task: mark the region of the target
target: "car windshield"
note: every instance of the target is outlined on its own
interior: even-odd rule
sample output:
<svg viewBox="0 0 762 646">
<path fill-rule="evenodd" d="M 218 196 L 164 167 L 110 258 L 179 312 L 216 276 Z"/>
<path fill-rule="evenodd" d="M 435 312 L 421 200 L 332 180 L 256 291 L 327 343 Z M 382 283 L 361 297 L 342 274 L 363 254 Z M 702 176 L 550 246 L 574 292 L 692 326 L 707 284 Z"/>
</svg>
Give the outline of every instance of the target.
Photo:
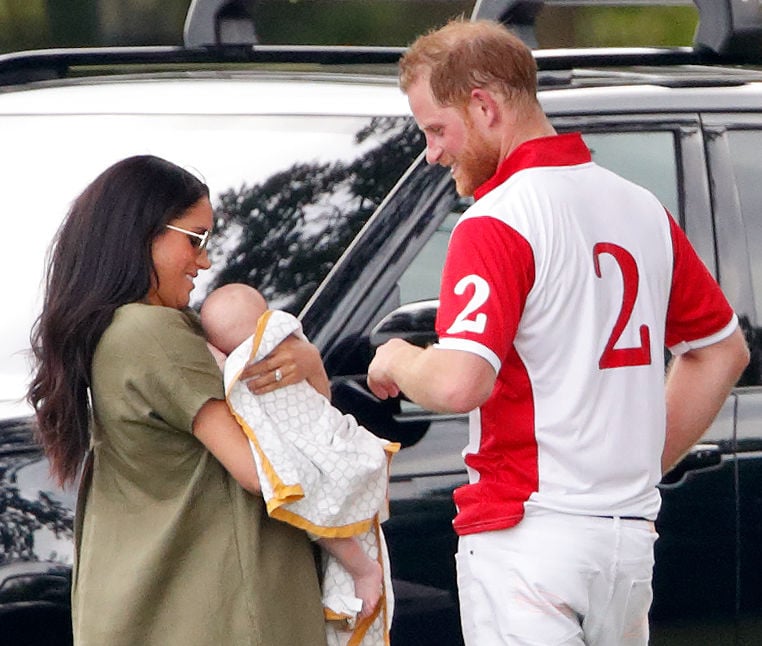
<svg viewBox="0 0 762 646">
<path fill-rule="evenodd" d="M 419 136 L 400 94 L 390 102 L 375 101 L 377 114 L 339 101 L 343 114 L 316 109 L 314 104 L 302 110 L 290 100 L 285 111 L 277 112 L 271 105 L 261 114 L 237 114 L 228 105 L 220 115 L 213 106 L 204 106 L 204 113 L 179 114 L 170 107 L 143 106 L 95 111 L 69 109 L 64 101 L 60 113 L 54 113 L 57 104 L 48 99 L 42 112 L 36 102 L 34 110 L 0 109 L 0 130 L 3 134 L 0 176 L 3 180 L 6 214 L 4 218 L 8 246 L 0 261 L 8 307 L 0 325 L 0 417 L 8 417 L 28 411 L 20 402 L 29 375 L 29 330 L 40 308 L 43 261 L 54 234 L 74 198 L 95 176 L 116 160 L 135 154 L 156 154 L 196 172 L 209 185 L 216 216 L 215 231 L 208 250 L 214 267 L 198 277 L 191 304 L 197 306 L 209 289 L 220 282 L 245 281 L 258 287 L 273 305 L 297 313 L 358 230 L 420 149 Z M 241 99 L 240 113 L 249 105 Z M 212 90 L 197 90 L 198 97 Z M 387 93 L 398 92 L 390 85 Z"/>
</svg>

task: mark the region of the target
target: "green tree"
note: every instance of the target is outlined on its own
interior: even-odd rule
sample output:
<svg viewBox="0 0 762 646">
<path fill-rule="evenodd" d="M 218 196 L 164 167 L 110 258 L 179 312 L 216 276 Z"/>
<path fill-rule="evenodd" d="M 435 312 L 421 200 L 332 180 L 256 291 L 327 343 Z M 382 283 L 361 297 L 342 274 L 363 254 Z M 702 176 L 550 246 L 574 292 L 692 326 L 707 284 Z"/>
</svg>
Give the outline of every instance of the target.
<svg viewBox="0 0 762 646">
<path fill-rule="evenodd" d="M 47 14 L 47 19 L 50 26 L 50 39 L 57 46 L 66 47 L 98 44 L 99 32 L 97 4 L 91 0 L 46 0 Z"/>
<path fill-rule="evenodd" d="M 0 52 L 5 51 L 40 48 L 49 46 L 51 37 L 46 0 L 0 0 Z"/>
<path fill-rule="evenodd" d="M 219 218 L 216 224 L 217 248 L 226 250 L 213 257 L 214 264 L 223 266 L 211 288 L 231 282 L 246 282 L 259 288 L 268 300 L 293 313 L 298 313 L 341 254 L 415 157 L 423 148 L 422 136 L 412 120 L 398 117 L 373 118 L 367 127 L 356 134 L 358 144 L 372 135 L 383 142 L 350 163 L 338 162 L 319 164 L 298 163 L 257 184 L 227 191 L 220 196 Z"/>
<path fill-rule="evenodd" d="M 155 44 L 181 44 L 184 19 L 191 0 L 0 0 L 0 52 L 47 47 Z M 469 16 L 474 4 L 472 0 L 245 0 L 254 15 L 257 33 L 264 44 L 353 44 L 405 46 L 420 34 L 457 16 Z M 592 6 L 560 7 L 549 4 L 538 15 L 538 38 L 541 47 L 627 45 L 690 45 L 698 12 L 693 7 L 598 7 Z"/>
<path fill-rule="evenodd" d="M 582 7 L 575 17 L 575 40 L 578 46 L 679 46 L 691 44 L 698 17 L 697 10 L 691 7 L 653 7 L 645 9 L 641 7 L 605 7 L 598 8 Z"/>
<path fill-rule="evenodd" d="M 296 44 L 300 43 L 405 46 L 422 33 L 433 27 L 438 26 L 459 15 L 469 15 L 473 5 L 471 0 L 250 0 L 248 4 L 257 24 L 256 30 L 262 42 L 270 44 Z"/>
</svg>

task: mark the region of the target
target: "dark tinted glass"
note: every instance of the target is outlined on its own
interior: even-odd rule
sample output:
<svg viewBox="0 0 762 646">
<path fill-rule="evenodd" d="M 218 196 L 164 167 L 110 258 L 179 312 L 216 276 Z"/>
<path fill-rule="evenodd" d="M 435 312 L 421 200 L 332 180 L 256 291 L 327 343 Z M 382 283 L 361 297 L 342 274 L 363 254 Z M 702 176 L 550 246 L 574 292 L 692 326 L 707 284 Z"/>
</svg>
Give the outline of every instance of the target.
<svg viewBox="0 0 762 646">
<path fill-rule="evenodd" d="M 762 246 L 762 169 L 759 152 L 762 145 L 762 130 L 729 130 L 727 134 L 736 185 L 739 198 L 749 254 L 751 277 L 755 308 L 754 312 L 738 312 L 741 323 L 752 352 L 752 360 L 740 383 L 744 385 L 762 385 L 762 330 L 759 324 L 762 314 L 762 257 L 758 251 Z"/>
</svg>

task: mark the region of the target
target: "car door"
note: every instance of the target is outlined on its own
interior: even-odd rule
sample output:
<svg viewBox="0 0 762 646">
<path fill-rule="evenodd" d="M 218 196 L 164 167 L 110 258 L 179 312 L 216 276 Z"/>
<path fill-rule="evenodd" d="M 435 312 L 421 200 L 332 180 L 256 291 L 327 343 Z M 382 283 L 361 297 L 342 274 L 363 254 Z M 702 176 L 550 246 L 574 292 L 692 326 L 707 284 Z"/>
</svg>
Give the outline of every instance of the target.
<svg viewBox="0 0 762 646">
<path fill-rule="evenodd" d="M 454 510 L 450 499 L 453 489 L 466 481 L 460 453 L 467 440 L 466 417 L 434 414 L 405 401 L 379 402 L 368 392 L 364 382 L 373 347 L 391 336 L 402 336 L 422 345 L 432 341 L 440 272 L 449 232 L 468 201 L 457 197 L 447 172 L 418 162 L 375 215 L 306 308 L 302 320 L 322 352 L 333 384 L 334 402 L 378 434 L 404 443 L 392 466 L 391 517 L 385 526 L 401 605 L 396 621 L 395 645 L 430 643 L 418 641 L 435 626 L 441 629 L 434 644 L 459 644 L 456 613 L 457 605 L 453 557 L 456 541 L 450 523 Z M 690 643 L 695 631 L 711 630 L 720 644 L 733 637 L 735 605 L 735 481 L 732 405 L 728 405 L 698 448 L 661 487 L 665 508 L 658 522 L 661 538 L 656 547 L 655 598 L 652 621 L 654 644 Z M 702 132 L 696 115 L 666 115 L 655 117 L 597 116 L 593 119 L 583 116 L 555 119 L 560 130 L 581 129 L 597 161 L 652 189 L 683 225 L 712 272 L 716 270 Z M 705 564 L 703 571 L 697 571 L 695 563 Z"/>
<path fill-rule="evenodd" d="M 383 526 L 390 552 L 395 593 L 395 607 L 392 642 L 395 646 L 461 645 L 453 556 L 457 542 L 451 524 L 454 513 L 452 490 L 466 480 L 460 452 L 466 441 L 466 427 L 462 416 L 434 415 L 400 399 L 380 403 L 366 388 L 366 376 L 373 345 L 385 337 L 384 327 L 388 324 L 399 334 L 399 325 L 408 325 L 415 340 L 423 344 L 432 339 L 435 308 L 430 299 L 437 297 L 438 273 L 446 244 L 446 225 L 461 207 L 446 170 L 428 166 L 419 158 L 393 191 L 319 289 L 301 315 L 306 333 L 321 350 L 331 380 L 334 404 L 354 416 L 374 433 L 402 443 L 403 448 L 392 460 L 390 491 L 390 518 Z"/>
<path fill-rule="evenodd" d="M 737 522 L 739 530 L 737 547 L 738 561 L 738 644 L 762 643 L 762 509 L 762 337 L 760 328 L 762 317 L 762 259 L 759 254 L 762 243 L 762 170 L 759 163 L 759 151 L 762 144 L 762 114 L 703 114 L 710 168 L 713 179 L 713 202 L 716 224 L 719 271 L 723 286 L 739 316 L 751 350 L 752 360 L 737 389 L 737 416 L 736 435 L 738 498 Z"/>
<path fill-rule="evenodd" d="M 735 630 L 735 606 L 738 601 L 736 583 L 737 498 L 734 423 L 735 396 L 731 396 L 713 425 L 690 454 L 659 485 L 663 504 L 656 524 L 660 537 L 655 547 L 654 600 L 651 612 L 651 644 L 667 645 L 732 642 Z M 653 191 L 683 227 L 710 271 L 717 275 L 712 229 L 709 182 L 706 168 L 704 136 L 696 114 L 662 114 L 646 117 L 613 117 L 597 120 L 593 128 L 582 126 L 596 161 Z"/>
</svg>

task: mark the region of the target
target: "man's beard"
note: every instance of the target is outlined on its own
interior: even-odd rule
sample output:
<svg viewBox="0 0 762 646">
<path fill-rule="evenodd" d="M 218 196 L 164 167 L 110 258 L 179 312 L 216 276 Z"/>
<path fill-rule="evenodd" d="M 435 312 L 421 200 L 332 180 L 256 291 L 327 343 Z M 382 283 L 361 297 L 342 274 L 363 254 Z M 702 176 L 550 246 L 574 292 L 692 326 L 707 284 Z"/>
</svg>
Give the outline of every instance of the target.
<svg viewBox="0 0 762 646">
<path fill-rule="evenodd" d="M 454 177 L 458 194 L 462 196 L 472 196 L 475 190 L 494 175 L 500 162 L 498 150 L 493 150 L 484 137 L 473 128 L 469 128 L 467 138 L 462 151 L 456 160 L 456 173 Z"/>
</svg>

